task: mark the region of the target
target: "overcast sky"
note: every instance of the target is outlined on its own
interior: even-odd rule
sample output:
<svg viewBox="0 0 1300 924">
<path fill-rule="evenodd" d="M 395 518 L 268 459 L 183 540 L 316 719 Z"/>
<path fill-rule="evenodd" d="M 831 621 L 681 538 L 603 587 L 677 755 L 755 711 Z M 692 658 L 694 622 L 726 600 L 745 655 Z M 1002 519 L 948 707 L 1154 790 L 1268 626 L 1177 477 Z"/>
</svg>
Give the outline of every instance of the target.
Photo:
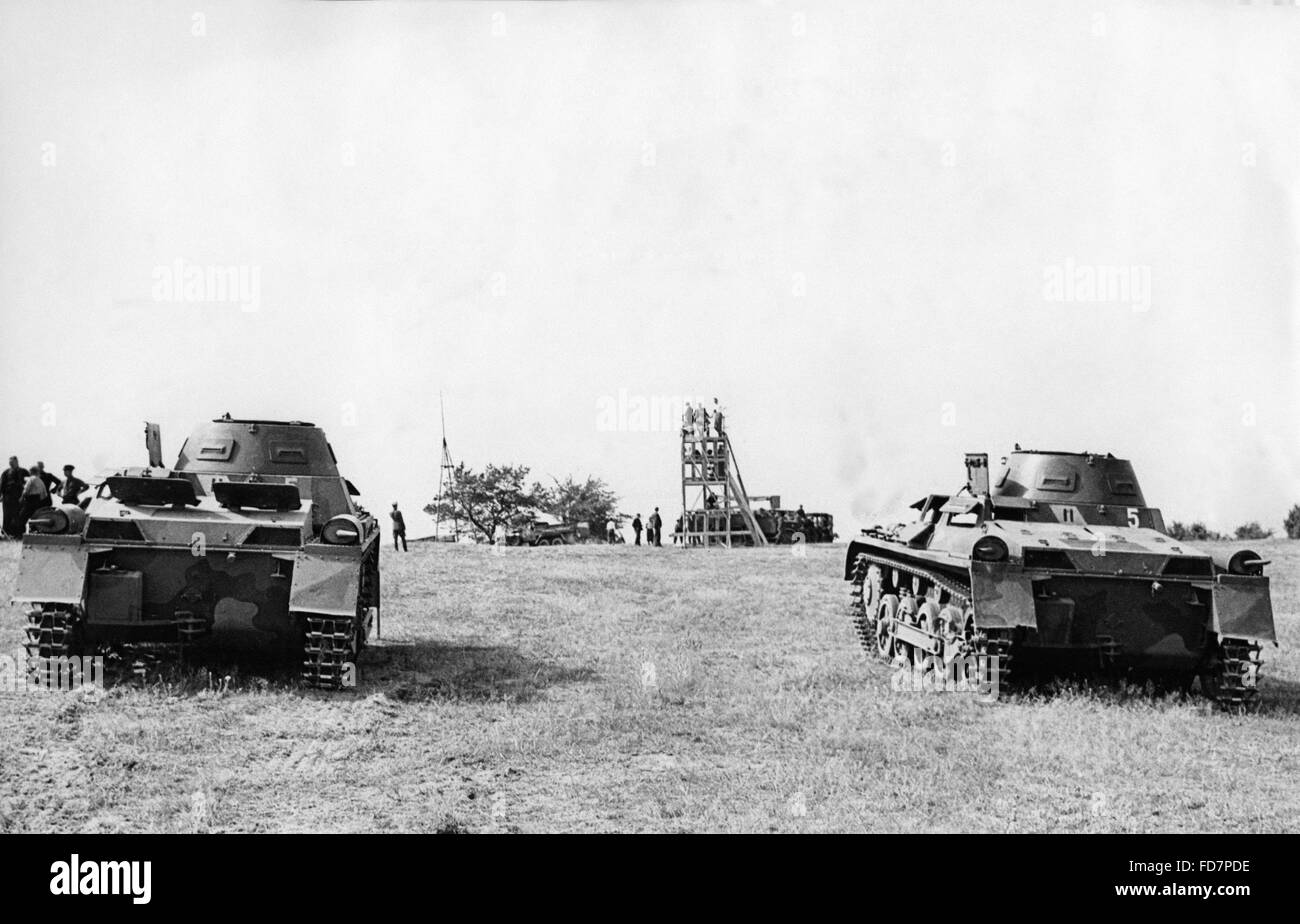
<svg viewBox="0 0 1300 924">
<path fill-rule="evenodd" d="M 2 3 L 0 23 L 0 452 L 88 470 L 143 462 L 142 421 L 160 421 L 169 457 L 196 422 L 218 415 L 311 419 L 326 428 L 344 469 L 376 512 L 402 501 L 414 536 L 430 529 L 421 508 L 438 484 L 438 391 L 445 395 L 449 444 L 458 461 L 528 463 L 538 477 L 597 474 L 614 486 L 628 513 L 680 507 L 676 431 L 601 420 L 602 401 L 718 396 L 727 408 L 748 491 L 834 513 L 842 537 L 922 494 L 962 483 L 962 453 L 1025 447 L 1113 452 L 1134 460 L 1149 503 L 1225 530 L 1253 518 L 1275 528 L 1300 496 L 1296 210 L 1300 203 L 1300 11 L 1264 3 L 959 3 L 452 4 Z M 242 273 L 244 292 L 185 288 L 187 267 Z"/>
</svg>

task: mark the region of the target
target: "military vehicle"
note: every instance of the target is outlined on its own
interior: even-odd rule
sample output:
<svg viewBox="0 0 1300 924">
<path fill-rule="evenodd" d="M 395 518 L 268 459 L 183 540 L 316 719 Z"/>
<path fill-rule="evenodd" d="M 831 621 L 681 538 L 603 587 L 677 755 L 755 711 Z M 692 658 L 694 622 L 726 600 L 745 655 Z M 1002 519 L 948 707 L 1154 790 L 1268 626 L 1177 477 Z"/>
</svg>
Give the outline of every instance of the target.
<svg viewBox="0 0 1300 924">
<path fill-rule="evenodd" d="M 792 544 L 798 541 L 809 543 L 832 543 L 836 538 L 832 515 L 827 513 L 801 513 L 797 510 L 778 508 L 769 510 L 756 509 L 754 513 L 769 543 L 774 544 Z M 796 540 L 797 535 L 803 538 Z"/>
<path fill-rule="evenodd" d="M 590 535 L 590 527 L 588 522 L 568 523 L 553 523 L 538 518 L 520 524 L 506 533 L 506 546 L 524 546 L 571 545 L 588 539 Z"/>
<path fill-rule="evenodd" d="M 148 467 L 122 469 L 106 479 L 85 512 L 70 505 L 47 508 L 34 515 L 23 543 L 15 601 L 26 606 L 29 662 L 35 670 L 48 661 L 122 646 L 155 652 L 205 648 L 300 653 L 302 679 L 312 687 L 337 688 L 354 684 L 357 656 L 378 616 L 380 601 L 378 530 L 375 518 L 355 503 L 356 489 L 340 473 L 324 432 L 309 422 L 232 419 L 229 414 L 197 429 L 182 446 L 176 466 L 164 469 L 155 429 Z"/>
<path fill-rule="evenodd" d="M 974 654 L 977 664 L 997 664 L 999 685 L 1061 674 L 1110 675 L 1187 689 L 1199 678 L 1202 691 L 1225 706 L 1249 706 L 1257 696 L 1262 641 L 1276 641 L 1265 561 L 1253 551 L 1204 551 L 1168 535 L 1160 510 L 1147 505 L 1130 462 L 1110 456 L 1087 453 L 1020 451 L 1017 446 L 991 484 L 987 455 L 967 455 L 967 484 L 953 495 L 931 495 L 911 505 L 919 512 L 913 523 L 865 529 L 848 547 L 845 577 L 851 584 L 852 617 L 864 648 L 891 659 L 951 661 Z"/>
</svg>

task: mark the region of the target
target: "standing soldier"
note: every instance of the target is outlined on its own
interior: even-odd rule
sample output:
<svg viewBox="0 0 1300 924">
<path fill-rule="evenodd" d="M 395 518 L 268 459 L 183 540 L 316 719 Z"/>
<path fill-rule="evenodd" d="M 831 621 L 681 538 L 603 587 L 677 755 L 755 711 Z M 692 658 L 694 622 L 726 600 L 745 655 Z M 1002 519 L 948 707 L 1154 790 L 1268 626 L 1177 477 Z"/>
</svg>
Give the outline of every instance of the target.
<svg viewBox="0 0 1300 924">
<path fill-rule="evenodd" d="M 684 438 L 689 434 L 693 426 L 694 420 L 694 411 L 691 403 L 687 402 L 684 409 L 681 434 Z"/>
<path fill-rule="evenodd" d="M 80 500 L 79 495 L 88 489 L 89 485 L 74 475 L 74 465 L 63 465 L 64 478 L 62 484 L 62 490 L 61 499 L 64 504 L 79 504 Z"/>
<path fill-rule="evenodd" d="M 653 536 L 653 545 L 657 547 L 661 547 L 662 520 L 659 513 L 659 508 L 656 507 L 650 519 L 650 523 Z"/>
<path fill-rule="evenodd" d="M 49 506 L 49 493 L 44 481 L 41 476 L 41 472 L 34 468 L 30 472 L 22 493 L 17 526 L 17 536 L 21 537 L 25 531 L 29 520 L 36 511 Z"/>
<path fill-rule="evenodd" d="M 714 398 L 714 409 L 713 414 L 715 431 L 717 436 L 721 438 L 724 434 L 724 416 L 717 398 Z"/>
<path fill-rule="evenodd" d="M 50 473 L 46 472 L 43 461 L 37 461 L 34 465 L 34 470 L 40 477 L 46 488 L 47 496 L 52 504 L 52 499 L 58 495 L 63 483 L 60 479 Z"/>
<path fill-rule="evenodd" d="M 18 538 L 22 535 L 18 527 L 19 513 L 25 485 L 30 473 L 19 465 L 17 456 L 10 456 L 8 466 L 0 475 L 0 497 L 3 507 L 3 534 L 13 538 Z"/>
<path fill-rule="evenodd" d="M 697 440 L 702 440 L 707 434 L 707 412 L 702 404 L 694 408 L 694 435 Z"/>
<path fill-rule="evenodd" d="M 398 508 L 398 502 L 393 502 L 390 517 L 392 521 L 392 531 L 395 551 L 398 549 L 400 539 L 401 551 L 408 551 L 405 533 L 405 528 L 404 517 L 402 513 Z"/>
<path fill-rule="evenodd" d="M 643 526 L 639 513 L 637 513 L 632 522 L 632 527 L 634 531 L 634 543 L 637 547 L 641 545 L 641 537 Z"/>
</svg>

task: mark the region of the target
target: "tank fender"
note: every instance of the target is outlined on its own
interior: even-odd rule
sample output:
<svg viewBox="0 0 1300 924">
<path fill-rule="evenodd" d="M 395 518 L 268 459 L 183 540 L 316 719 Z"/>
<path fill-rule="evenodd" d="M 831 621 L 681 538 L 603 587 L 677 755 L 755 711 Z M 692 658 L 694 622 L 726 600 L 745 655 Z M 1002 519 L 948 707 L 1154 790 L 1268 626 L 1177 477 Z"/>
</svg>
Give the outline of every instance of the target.
<svg viewBox="0 0 1300 924">
<path fill-rule="evenodd" d="M 366 546 L 320 546 L 302 550 L 296 555 L 289 598 L 289 610 L 294 611 L 346 617 L 356 616 L 360 585 L 360 563 Z"/>
<path fill-rule="evenodd" d="M 1002 629 L 1023 626 L 1035 628 L 1037 623 L 1032 584 L 1019 567 L 1006 562 L 986 562 L 972 561 L 971 566 L 971 594 L 977 626 L 982 629 Z"/>
<path fill-rule="evenodd" d="M 1221 637 L 1260 639 L 1277 643 L 1271 602 L 1268 577 L 1259 575 L 1242 575 L 1220 574 L 1215 579 L 1212 589 L 1213 630 Z"/>
<path fill-rule="evenodd" d="M 12 600 L 16 603 L 43 602 L 84 605 L 88 559 L 91 549 L 82 543 L 79 536 L 27 534 L 23 540 L 18 578 Z"/>
<path fill-rule="evenodd" d="M 855 562 L 858 554 L 862 552 L 870 551 L 871 547 L 867 544 L 855 540 L 849 542 L 845 565 L 844 581 L 852 580 L 853 576 Z"/>
</svg>

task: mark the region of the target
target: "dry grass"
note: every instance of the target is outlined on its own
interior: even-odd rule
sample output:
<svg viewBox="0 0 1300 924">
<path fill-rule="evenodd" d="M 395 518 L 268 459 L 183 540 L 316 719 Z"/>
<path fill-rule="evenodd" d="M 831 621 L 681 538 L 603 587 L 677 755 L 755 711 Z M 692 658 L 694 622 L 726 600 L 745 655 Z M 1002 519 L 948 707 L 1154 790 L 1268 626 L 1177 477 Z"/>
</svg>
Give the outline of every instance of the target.
<svg viewBox="0 0 1300 924">
<path fill-rule="evenodd" d="M 363 657 L 361 687 L 335 695 L 299 690 L 278 670 L 255 674 L 214 665 L 88 694 L 0 693 L 0 830 L 19 831 L 678 831 L 1273 831 L 1300 830 L 1300 542 L 1269 545 L 1282 647 L 1266 651 L 1266 705 L 1249 718 L 1215 712 L 1202 703 L 1076 690 L 981 705 L 968 696 L 890 693 L 887 666 L 860 656 L 846 614 L 841 549 L 811 548 L 804 559 L 776 550 L 713 552 L 594 547 L 538 549 L 414 546 L 407 556 L 385 552 L 385 638 Z M 0 652 L 19 653 L 22 618 L 15 607 L 0 624 Z M 11 589 L 18 549 L 0 546 L 0 590 Z"/>
</svg>

